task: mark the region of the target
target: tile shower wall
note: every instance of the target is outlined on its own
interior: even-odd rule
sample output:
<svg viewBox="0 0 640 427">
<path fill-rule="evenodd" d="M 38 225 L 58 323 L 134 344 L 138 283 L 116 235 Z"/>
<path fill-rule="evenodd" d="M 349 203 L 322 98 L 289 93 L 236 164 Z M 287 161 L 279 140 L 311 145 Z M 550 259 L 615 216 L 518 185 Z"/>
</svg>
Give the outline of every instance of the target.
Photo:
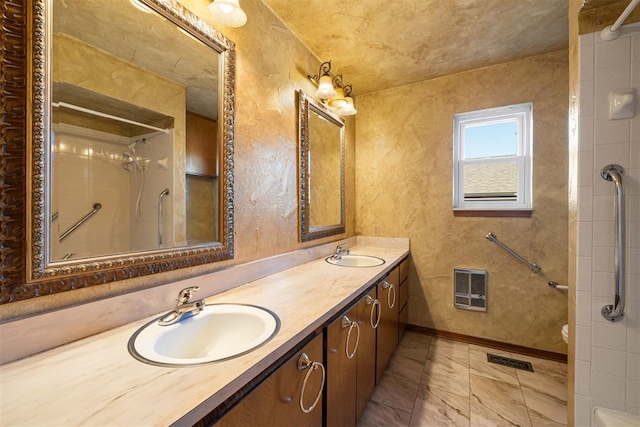
<svg viewBox="0 0 640 427">
<path fill-rule="evenodd" d="M 640 24 L 625 26 L 625 33 L 615 41 L 602 41 L 597 33 L 581 35 L 579 39 L 579 109 L 578 207 L 576 300 L 575 421 L 576 426 L 592 425 L 593 408 L 600 406 L 640 415 L 640 107 Z M 614 184 L 601 178 L 600 170 L 609 163 L 617 163 L 625 168 L 627 247 L 627 298 L 625 319 L 618 323 L 609 323 L 600 314 L 601 306 L 613 303 L 614 287 Z M 636 98 L 634 119 L 608 120 L 608 95 L 611 90 L 635 88 Z"/>
<path fill-rule="evenodd" d="M 173 134 L 152 133 L 129 138 L 109 133 L 66 124 L 56 124 L 54 128 L 55 134 L 55 159 L 53 166 L 52 212 L 59 212 L 58 218 L 53 221 L 52 259 L 59 260 L 66 256 L 75 259 L 134 250 L 143 250 L 157 247 L 158 194 L 165 188 L 174 189 L 172 171 L 158 165 L 158 161 L 163 158 L 171 159 Z M 185 221 L 181 218 L 175 218 L 172 204 L 165 201 L 163 205 L 163 230 L 177 229 L 176 235 L 185 236 Z M 146 144 L 138 144 L 135 154 L 141 164 L 135 175 L 132 163 L 125 170 L 122 153 L 130 153 L 126 145 L 142 138 L 146 140 Z M 101 210 L 60 242 L 58 237 L 68 230 L 90 211 L 94 203 L 101 203 Z M 165 243 L 174 245 L 174 234 L 165 233 Z M 140 195 L 140 211 L 135 208 Z"/>
<path fill-rule="evenodd" d="M 73 258 L 80 258 L 97 254 L 125 251 L 129 247 L 130 225 L 128 219 L 130 208 L 130 181 L 128 172 L 123 168 L 122 155 L 129 138 L 62 124 L 54 125 L 55 141 L 53 171 L 52 212 L 59 214 L 57 219 L 52 221 L 52 259 L 61 260 L 66 254 Z M 99 203 L 103 206 L 98 213 L 61 242 L 58 237 L 71 227 L 91 210 L 94 203 Z"/>
</svg>

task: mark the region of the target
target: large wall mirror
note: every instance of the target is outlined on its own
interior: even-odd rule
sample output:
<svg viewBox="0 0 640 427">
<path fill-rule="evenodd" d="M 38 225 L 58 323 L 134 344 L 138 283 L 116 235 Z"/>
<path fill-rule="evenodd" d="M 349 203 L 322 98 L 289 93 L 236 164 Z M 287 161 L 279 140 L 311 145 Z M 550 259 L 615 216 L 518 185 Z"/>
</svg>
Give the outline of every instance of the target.
<svg viewBox="0 0 640 427">
<path fill-rule="evenodd" d="M 235 45 L 174 0 L 24 0 L 32 9 L 30 26 L 33 36 L 31 55 L 24 68 L 26 76 L 33 76 L 25 95 L 31 120 L 26 123 L 27 160 L 31 166 L 27 175 L 26 251 L 28 260 L 23 273 L 14 270 L 12 282 L 3 282 L 2 303 L 232 258 L 233 254 L 233 100 L 235 65 Z"/>
<path fill-rule="evenodd" d="M 298 95 L 299 117 L 299 158 L 300 240 L 306 241 L 343 233 L 345 232 L 344 158 L 345 154 L 345 125 L 343 119 L 316 100 L 299 91 Z"/>
</svg>

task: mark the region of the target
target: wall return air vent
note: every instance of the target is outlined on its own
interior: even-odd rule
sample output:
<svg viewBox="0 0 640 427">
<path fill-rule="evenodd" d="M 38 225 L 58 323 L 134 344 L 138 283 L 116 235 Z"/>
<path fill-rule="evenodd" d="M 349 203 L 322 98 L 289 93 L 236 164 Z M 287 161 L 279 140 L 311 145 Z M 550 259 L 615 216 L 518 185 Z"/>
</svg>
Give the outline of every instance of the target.
<svg viewBox="0 0 640 427">
<path fill-rule="evenodd" d="M 477 311 L 487 311 L 487 272 L 483 270 L 461 269 L 454 269 L 454 306 L 458 308 Z"/>
</svg>

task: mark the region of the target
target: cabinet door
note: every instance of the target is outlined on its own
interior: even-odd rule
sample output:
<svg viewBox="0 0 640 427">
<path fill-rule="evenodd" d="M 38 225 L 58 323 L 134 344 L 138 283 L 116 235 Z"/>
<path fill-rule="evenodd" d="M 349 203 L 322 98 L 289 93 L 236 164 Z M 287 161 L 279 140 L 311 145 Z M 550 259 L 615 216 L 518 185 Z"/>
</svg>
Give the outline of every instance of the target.
<svg viewBox="0 0 640 427">
<path fill-rule="evenodd" d="M 359 350 L 360 329 L 356 320 L 357 316 L 357 306 L 354 306 L 326 327 L 326 365 L 327 369 L 326 404 L 326 425 L 332 427 L 355 426 L 356 420 L 356 403 L 357 359 L 356 355 Z"/>
<path fill-rule="evenodd" d="M 378 298 L 380 302 L 381 312 L 381 319 L 378 327 L 377 342 L 377 355 L 376 378 L 376 383 L 379 382 L 398 344 L 398 324 L 399 320 L 397 307 L 398 301 L 399 268 L 395 267 L 390 274 L 377 285 L 378 291 Z"/>
<path fill-rule="evenodd" d="M 376 299 L 377 293 L 377 288 L 373 287 L 357 304 L 358 316 L 358 322 L 360 329 L 360 340 L 357 353 L 357 388 L 356 392 L 357 408 L 356 412 L 358 421 L 362 415 L 375 388 L 376 382 L 376 332 L 380 319 L 381 314 L 378 300 Z"/>
<path fill-rule="evenodd" d="M 323 354 L 322 341 L 322 333 L 287 361 L 262 383 L 220 419 L 216 425 L 221 427 L 262 426 L 322 426 L 322 412 L 323 368 L 316 366 L 300 370 L 298 364 L 299 360 L 303 353 L 307 355 L 310 360 L 321 363 Z M 313 404 L 317 396 L 319 397 L 313 410 L 306 413 L 302 410 L 302 405 L 307 411 Z M 305 385 L 305 376 L 307 380 Z"/>
<path fill-rule="evenodd" d="M 398 337 L 399 341 L 401 340 L 405 332 L 408 322 L 408 316 L 409 312 L 408 308 L 408 304 L 404 306 L 404 308 L 400 311 L 399 316 L 399 326 Z M 404 285 L 405 289 L 408 286 Z M 401 290 L 403 286 L 401 284 Z"/>
<path fill-rule="evenodd" d="M 400 280 L 398 296 L 399 296 L 398 304 L 399 316 L 399 339 L 401 339 L 406 329 L 408 321 L 408 290 L 409 286 L 408 273 L 409 261 L 406 259 L 400 263 Z"/>
<path fill-rule="evenodd" d="M 203 116 L 187 111 L 186 116 L 186 174 L 213 177 L 218 177 L 217 150 L 217 125 L 215 121 Z"/>
</svg>

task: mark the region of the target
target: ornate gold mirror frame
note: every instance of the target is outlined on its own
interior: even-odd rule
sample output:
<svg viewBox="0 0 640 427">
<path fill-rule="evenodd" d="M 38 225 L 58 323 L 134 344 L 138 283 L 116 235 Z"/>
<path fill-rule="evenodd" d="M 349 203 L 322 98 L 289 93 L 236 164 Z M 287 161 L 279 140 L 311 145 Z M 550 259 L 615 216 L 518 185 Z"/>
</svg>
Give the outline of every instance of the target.
<svg viewBox="0 0 640 427">
<path fill-rule="evenodd" d="M 221 139 L 221 201 L 220 242 L 163 250 L 157 250 L 97 258 L 53 267 L 47 265 L 45 221 L 48 217 L 45 146 L 49 129 L 48 117 L 46 40 L 47 32 L 46 0 L 5 0 L 0 3 L 2 22 L 0 29 L 0 70 L 2 90 L 0 94 L 0 123 L 2 158 L 0 162 L 0 251 L 1 277 L 0 304 L 8 303 L 46 295 L 229 259 L 233 258 L 234 245 L 233 226 L 233 159 L 235 60 L 235 45 L 229 40 L 174 0 L 142 0 L 145 4 L 210 47 L 219 54 L 224 76 L 219 79 Z"/>
</svg>

